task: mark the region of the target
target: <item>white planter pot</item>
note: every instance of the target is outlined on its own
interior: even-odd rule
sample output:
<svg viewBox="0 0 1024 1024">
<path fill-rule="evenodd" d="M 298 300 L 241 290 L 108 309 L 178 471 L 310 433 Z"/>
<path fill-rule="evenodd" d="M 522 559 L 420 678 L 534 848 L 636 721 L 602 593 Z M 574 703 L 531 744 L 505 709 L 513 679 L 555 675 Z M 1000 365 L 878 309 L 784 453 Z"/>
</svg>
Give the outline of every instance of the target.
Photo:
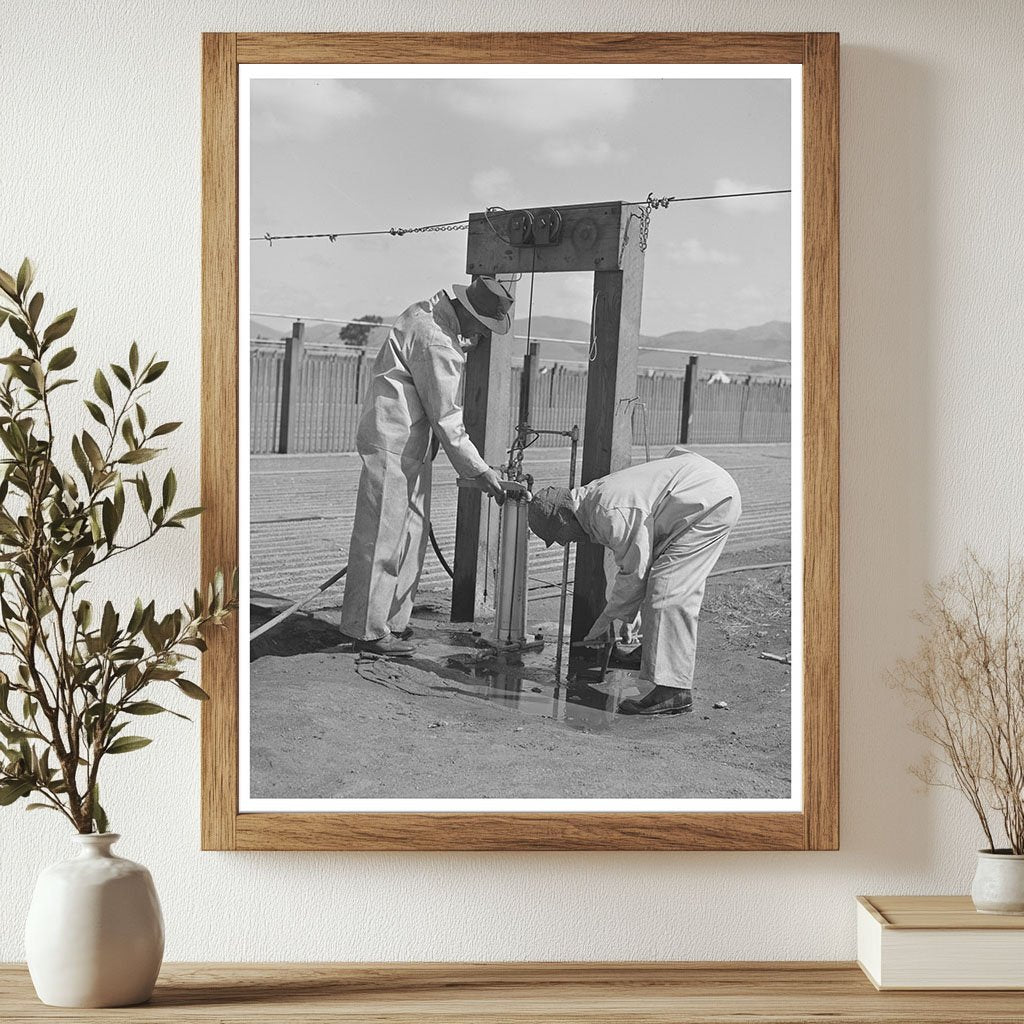
<svg viewBox="0 0 1024 1024">
<path fill-rule="evenodd" d="M 977 910 L 982 913 L 1024 915 L 1024 855 L 1016 855 L 1009 852 L 979 851 L 977 868 L 971 891 L 972 899 Z"/>
<path fill-rule="evenodd" d="M 49 1005 L 69 1007 L 112 1007 L 139 1004 L 151 996 L 162 962 L 164 940 L 162 915 L 151 875 L 145 867 L 112 854 L 111 847 L 120 837 L 113 833 L 73 836 L 81 847 L 79 856 L 48 867 L 40 874 L 30 907 L 26 928 L 26 954 L 29 971 L 39 999 Z"/>
</svg>

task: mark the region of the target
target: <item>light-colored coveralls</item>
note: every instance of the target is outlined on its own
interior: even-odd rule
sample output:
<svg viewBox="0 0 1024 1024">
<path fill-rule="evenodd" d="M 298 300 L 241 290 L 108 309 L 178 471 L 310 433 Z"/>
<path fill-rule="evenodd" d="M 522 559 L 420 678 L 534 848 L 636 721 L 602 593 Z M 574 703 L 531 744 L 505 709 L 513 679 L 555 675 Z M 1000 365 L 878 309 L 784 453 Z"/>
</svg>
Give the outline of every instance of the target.
<svg viewBox="0 0 1024 1024">
<path fill-rule="evenodd" d="M 576 517 L 589 536 L 610 550 L 619 569 L 610 587 L 607 604 L 588 635 L 588 639 L 604 638 L 614 621 L 631 622 L 640 611 L 643 633 L 640 679 L 658 686 L 692 689 L 698 619 L 707 577 L 717 561 L 741 511 L 740 495 L 734 479 L 717 464 L 685 449 L 680 454 L 616 472 L 571 491 Z"/>
<path fill-rule="evenodd" d="M 374 363 L 356 439 L 363 465 L 358 488 L 341 623 L 342 633 L 353 638 L 373 641 L 403 630 L 408 624 L 423 563 L 428 536 L 431 481 L 431 433 L 436 435 L 460 477 L 477 477 L 489 468 L 467 435 L 457 395 L 469 346 L 460 337 L 458 318 L 451 300 L 443 291 L 408 308 L 394 324 Z"/>
</svg>

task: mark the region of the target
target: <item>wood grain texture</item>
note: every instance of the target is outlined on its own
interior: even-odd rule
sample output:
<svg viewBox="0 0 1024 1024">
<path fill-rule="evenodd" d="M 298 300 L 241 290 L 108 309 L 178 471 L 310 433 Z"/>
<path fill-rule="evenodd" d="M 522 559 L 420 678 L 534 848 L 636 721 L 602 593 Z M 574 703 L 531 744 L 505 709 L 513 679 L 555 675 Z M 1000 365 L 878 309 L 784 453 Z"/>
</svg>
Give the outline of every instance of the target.
<svg viewBox="0 0 1024 1024">
<path fill-rule="evenodd" d="M 205 511 L 201 519 L 201 572 L 204 587 L 218 567 L 233 568 L 238 562 L 238 433 L 238 327 L 237 64 L 233 34 L 204 34 L 202 46 L 203 83 L 202 88 L 203 191 L 202 196 L 202 312 L 201 501 Z M 214 632 L 202 660 L 203 684 L 212 697 L 201 710 L 202 849 L 233 849 L 238 783 L 238 644 L 237 625 L 228 629 Z"/>
<path fill-rule="evenodd" d="M 802 63 L 805 52 L 805 35 L 801 33 L 449 33 L 440 34 L 372 33 L 242 33 L 237 36 L 238 63 L 686 63 Z"/>
<path fill-rule="evenodd" d="M 883 927 L 901 930 L 927 929 L 932 930 L 969 930 L 1024 931 L 1024 915 L 996 914 L 982 914 L 977 911 L 970 896 L 864 896 L 856 898 Z"/>
<path fill-rule="evenodd" d="M 288 850 L 644 850 L 835 849 L 838 841 L 838 37 L 832 34 L 326 34 L 208 35 L 203 43 L 203 502 L 209 510 L 203 520 L 203 575 L 237 558 L 237 63 L 346 63 L 447 62 L 804 63 L 804 352 L 805 606 L 804 813 L 674 814 L 238 814 L 238 640 L 236 632 L 216 639 L 204 661 L 204 681 L 214 698 L 203 714 L 203 846 L 207 849 Z"/>
<path fill-rule="evenodd" d="M 634 814 L 630 813 L 602 814 L 285 814 L 238 814 L 235 823 L 237 848 L 249 850 L 391 850 L 538 851 L 610 849 L 617 850 L 803 850 L 806 832 L 802 814 Z"/>
<path fill-rule="evenodd" d="M 5 1024 L 37 1024 L 42 1021 L 159 1023 L 163 1022 L 274 1022 L 278 1024 L 324 1024 L 340 1022 L 471 1024 L 597 1024 L 759 1024 L 981 1024 L 1019 1024 L 1023 1014 L 1020 992 L 877 992 L 856 965 L 847 963 L 699 964 L 672 963 L 362 964 L 166 964 L 150 1004 L 121 1010 L 63 1010 L 38 1003 L 23 965 L 0 965 L 0 998 Z"/>
<path fill-rule="evenodd" d="M 838 207 L 839 37 L 835 34 L 808 34 L 803 71 L 804 133 L 804 566 L 804 792 L 808 850 L 831 850 L 839 847 L 839 287 Z"/>
</svg>

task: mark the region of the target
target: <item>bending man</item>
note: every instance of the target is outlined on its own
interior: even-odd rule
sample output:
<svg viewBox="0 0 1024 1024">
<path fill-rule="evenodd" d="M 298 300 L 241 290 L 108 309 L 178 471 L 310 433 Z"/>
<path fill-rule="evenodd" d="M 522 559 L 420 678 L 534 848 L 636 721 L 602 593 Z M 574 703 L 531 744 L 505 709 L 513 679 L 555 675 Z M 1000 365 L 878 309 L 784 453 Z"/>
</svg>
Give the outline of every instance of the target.
<svg viewBox="0 0 1024 1024">
<path fill-rule="evenodd" d="M 457 397 L 467 352 L 487 333 L 502 335 L 510 330 L 513 295 L 492 277 L 474 277 L 469 286 L 453 285 L 454 299 L 443 291 L 406 309 L 395 323 L 375 359 L 357 434 L 357 448 L 363 463 L 357 497 L 340 630 L 361 649 L 380 654 L 403 656 L 411 654 L 409 621 L 423 563 L 428 535 L 432 456 L 431 433 L 439 440 L 459 476 L 480 478 L 486 492 L 501 500 L 499 476 L 487 465 L 468 436 Z"/>
<path fill-rule="evenodd" d="M 549 488 L 537 492 L 529 510 L 530 528 L 549 545 L 590 539 L 610 549 L 618 568 L 605 607 L 585 639 L 594 643 L 606 638 L 615 621 L 630 623 L 640 612 L 643 634 L 640 680 L 653 685 L 643 699 L 621 701 L 619 713 L 646 715 L 673 714 L 691 711 L 697 625 L 707 577 L 714 566 L 741 511 L 740 495 L 734 479 L 718 465 L 692 452 L 676 448 L 668 457 L 620 471 L 575 489 Z"/>
</svg>

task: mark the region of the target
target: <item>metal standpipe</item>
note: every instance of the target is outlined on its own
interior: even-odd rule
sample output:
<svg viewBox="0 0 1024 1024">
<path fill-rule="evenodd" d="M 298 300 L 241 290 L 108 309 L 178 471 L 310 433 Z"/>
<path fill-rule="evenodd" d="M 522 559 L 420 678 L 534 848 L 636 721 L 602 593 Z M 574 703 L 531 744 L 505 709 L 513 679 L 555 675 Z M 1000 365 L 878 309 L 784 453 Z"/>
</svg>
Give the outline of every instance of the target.
<svg viewBox="0 0 1024 1024">
<path fill-rule="evenodd" d="M 500 510 L 500 516 L 493 640 L 496 647 L 521 647 L 526 644 L 527 612 L 527 577 L 528 503 L 526 494 L 507 494 Z"/>
</svg>

